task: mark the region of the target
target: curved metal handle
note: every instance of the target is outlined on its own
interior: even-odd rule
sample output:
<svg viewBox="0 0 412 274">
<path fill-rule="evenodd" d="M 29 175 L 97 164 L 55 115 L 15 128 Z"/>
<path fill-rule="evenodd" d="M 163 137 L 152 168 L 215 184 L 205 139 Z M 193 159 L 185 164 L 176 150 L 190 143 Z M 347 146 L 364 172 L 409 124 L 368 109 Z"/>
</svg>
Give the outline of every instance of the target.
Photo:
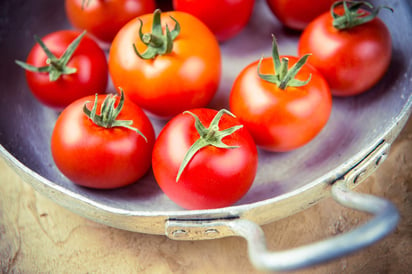
<svg viewBox="0 0 412 274">
<path fill-rule="evenodd" d="M 350 191 L 344 181 L 338 181 L 332 187 L 332 195 L 335 200 L 341 204 L 347 207 L 373 214 L 375 217 L 363 225 L 347 233 L 318 242 L 300 247 L 278 252 L 271 252 L 267 250 L 264 234 L 260 226 L 253 222 L 246 220 L 234 220 L 228 223 L 235 235 L 241 236 L 247 240 L 250 260 L 255 267 L 259 269 L 280 271 L 281 270 L 294 270 L 322 263 L 343 256 L 372 244 L 379 240 L 391 232 L 397 225 L 399 218 L 398 211 L 392 203 L 386 200 L 370 195 L 362 194 Z"/>
</svg>

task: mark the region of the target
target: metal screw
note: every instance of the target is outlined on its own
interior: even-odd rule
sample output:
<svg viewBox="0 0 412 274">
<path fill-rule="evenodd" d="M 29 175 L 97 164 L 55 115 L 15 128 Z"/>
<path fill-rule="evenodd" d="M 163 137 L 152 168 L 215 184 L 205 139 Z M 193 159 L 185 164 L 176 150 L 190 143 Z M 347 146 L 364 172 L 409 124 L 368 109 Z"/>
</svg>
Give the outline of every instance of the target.
<svg viewBox="0 0 412 274">
<path fill-rule="evenodd" d="M 204 231 L 204 234 L 209 237 L 217 237 L 215 236 L 219 235 L 219 231 L 216 229 L 208 229 Z"/>
<path fill-rule="evenodd" d="M 177 229 L 179 230 L 176 230 L 172 232 L 173 236 L 173 237 L 177 238 L 181 238 L 186 236 L 187 232 L 186 231 L 182 229 Z"/>
</svg>

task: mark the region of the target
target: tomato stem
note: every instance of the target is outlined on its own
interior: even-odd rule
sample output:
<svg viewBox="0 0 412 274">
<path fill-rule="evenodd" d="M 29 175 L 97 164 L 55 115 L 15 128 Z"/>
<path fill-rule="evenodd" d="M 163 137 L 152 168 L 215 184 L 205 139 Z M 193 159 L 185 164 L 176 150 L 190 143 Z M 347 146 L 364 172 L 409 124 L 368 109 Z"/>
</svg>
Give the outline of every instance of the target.
<svg viewBox="0 0 412 274">
<path fill-rule="evenodd" d="M 117 120 L 117 117 L 120 113 L 123 107 L 125 98 L 124 97 L 124 91 L 120 87 L 121 94 L 119 102 L 116 108 L 114 106 L 117 99 L 115 95 L 107 95 L 101 106 L 101 112 L 99 116 L 97 113 L 97 109 L 98 95 L 96 92 L 95 99 L 93 105 L 92 110 L 88 110 L 87 104 L 91 103 L 91 101 L 86 102 L 83 107 L 83 111 L 87 117 L 91 119 L 93 123 L 104 128 L 123 127 L 134 131 L 143 137 L 146 142 L 148 142 L 147 138 L 144 135 L 140 130 L 136 128 L 131 126 L 134 122 L 131 120 Z"/>
<path fill-rule="evenodd" d="M 197 115 L 189 111 L 185 111 L 184 114 L 189 114 L 193 116 L 195 120 L 195 127 L 200 137 L 194 142 L 185 155 L 180 167 L 176 178 L 176 182 L 178 182 L 184 170 L 195 154 L 201 149 L 207 146 L 211 146 L 228 149 L 238 148 L 240 146 L 229 146 L 222 142 L 223 138 L 232 134 L 239 129 L 243 127 L 243 125 L 239 125 L 228 128 L 220 131 L 219 127 L 219 123 L 223 114 L 227 114 L 233 117 L 235 117 L 232 113 L 225 109 L 221 109 L 215 116 L 212 120 L 208 128 L 207 128 L 202 124 Z"/>
<path fill-rule="evenodd" d="M 156 9 L 153 14 L 152 32 L 143 34 L 142 30 L 143 24 L 142 20 L 139 18 L 138 20 L 140 21 L 139 34 L 140 39 L 147 47 L 146 51 L 140 54 L 135 44 L 133 46 L 136 55 L 143 59 L 154 59 L 158 55 L 164 55 L 172 52 L 173 48 L 173 42 L 180 33 L 180 25 L 177 20 L 170 16 L 170 17 L 175 23 L 174 29 L 170 31 L 168 25 L 165 26 L 165 33 L 164 35 L 161 23 L 161 13 L 160 9 Z"/>
<path fill-rule="evenodd" d="M 370 3 L 365 1 L 338 1 L 332 4 L 330 11 L 333 18 L 333 27 L 339 30 L 344 30 L 349 29 L 354 27 L 368 22 L 374 19 L 378 15 L 379 11 L 383 8 L 387 9 L 393 12 L 393 9 L 387 6 L 380 6 L 376 8 Z M 340 15 L 335 12 L 335 8 L 342 5 L 344 10 L 344 14 Z M 366 6 L 371 11 L 367 11 L 361 8 L 362 6 Z"/>
<path fill-rule="evenodd" d="M 91 0 L 82 0 L 81 9 L 83 10 L 89 6 Z"/>
<path fill-rule="evenodd" d="M 147 45 L 154 47 L 161 47 L 163 44 L 163 40 L 162 38 L 150 33 L 144 33 L 142 37 L 142 41 Z"/>
<path fill-rule="evenodd" d="M 257 68 L 257 72 L 260 78 L 266 81 L 277 85 L 280 89 L 284 90 L 288 87 L 298 87 L 306 85 L 311 79 L 311 74 L 307 80 L 303 81 L 294 78 L 306 62 L 310 54 L 303 55 L 289 70 L 289 60 L 286 56 L 281 59 L 280 58 L 277 43 L 274 35 L 272 35 L 273 39 L 272 46 L 272 58 L 274 65 L 274 74 L 261 74 L 260 71 L 261 64 L 263 60 L 263 56 L 259 61 Z"/>
<path fill-rule="evenodd" d="M 34 72 L 43 73 L 49 73 L 49 80 L 52 82 L 58 80 L 62 75 L 66 75 L 76 73 L 78 69 L 69 67 L 67 65 L 80 43 L 82 39 L 86 33 L 84 30 L 67 48 L 63 54 L 59 59 L 53 54 L 39 37 L 35 35 L 34 38 L 43 50 L 48 58 L 46 61 L 47 66 L 38 67 L 28 64 L 18 60 L 15 60 L 16 64 L 27 70 Z"/>
</svg>

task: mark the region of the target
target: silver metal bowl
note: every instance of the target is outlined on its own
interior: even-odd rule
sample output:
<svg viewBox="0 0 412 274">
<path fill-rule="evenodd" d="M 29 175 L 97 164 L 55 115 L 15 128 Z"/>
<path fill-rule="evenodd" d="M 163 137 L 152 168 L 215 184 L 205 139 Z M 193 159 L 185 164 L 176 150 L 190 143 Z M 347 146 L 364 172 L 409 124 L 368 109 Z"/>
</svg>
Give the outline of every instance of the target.
<svg viewBox="0 0 412 274">
<path fill-rule="evenodd" d="M 50 151 L 50 136 L 58 113 L 40 104 L 31 94 L 26 83 L 24 70 L 14 64 L 14 59 L 25 60 L 34 43 L 33 34 L 42 36 L 59 29 L 71 29 L 64 12 L 64 5 L 58 1 L 1 1 L 0 6 L 0 52 L 2 59 L 0 66 L 1 87 L 0 108 L 0 153 L 22 178 L 36 189 L 57 203 L 91 220 L 122 229 L 137 232 L 164 235 L 179 240 L 211 239 L 236 235 L 247 239 L 251 262 L 258 268 L 276 270 L 297 269 L 342 256 L 371 244 L 390 233 L 396 226 L 399 216 L 395 207 L 389 202 L 376 197 L 356 193 L 349 190 L 355 187 L 381 164 L 395 139 L 408 119 L 412 109 L 412 27 L 412 4 L 407 0 L 390 1 L 395 13 L 381 12 L 380 17 L 390 29 L 393 43 L 393 55 L 389 70 L 381 81 L 366 93 L 348 98 L 334 98 L 331 118 L 322 132 L 306 146 L 291 152 L 283 153 L 270 153 L 259 150 L 259 164 L 257 177 L 250 191 L 237 203 L 231 207 L 209 210 L 185 210 L 176 205 L 165 196 L 155 182 L 152 173 L 130 186 L 114 190 L 93 190 L 76 186 L 61 174 L 54 164 Z M 300 211 L 331 195 L 340 203 L 376 215 L 370 222 L 346 234 L 292 250 L 273 252 L 267 250 L 260 225 L 272 222 Z M 246 65 L 264 55 L 271 56 L 271 33 L 276 34 L 281 54 L 296 54 L 296 45 L 300 34 L 284 29 L 266 7 L 264 1 L 257 1 L 250 23 L 240 35 L 220 45 L 223 56 L 223 74 L 220 88 L 210 106 L 215 108 L 228 107 L 228 95 L 235 77 Z M 152 119 L 157 134 L 165 122 Z M 111 85 L 108 91 L 115 91 Z"/>
</svg>

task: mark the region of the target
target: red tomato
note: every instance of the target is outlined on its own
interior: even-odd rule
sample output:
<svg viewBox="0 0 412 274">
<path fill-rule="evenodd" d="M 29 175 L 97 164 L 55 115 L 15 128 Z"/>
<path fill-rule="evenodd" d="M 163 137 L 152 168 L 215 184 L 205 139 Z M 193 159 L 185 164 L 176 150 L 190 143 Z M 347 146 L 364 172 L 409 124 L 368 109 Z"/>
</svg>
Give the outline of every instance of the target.
<svg viewBox="0 0 412 274">
<path fill-rule="evenodd" d="M 62 112 L 56 122 L 51 139 L 51 149 L 53 158 L 60 171 L 76 184 L 92 188 L 106 189 L 124 186 L 135 182 L 147 172 L 151 163 L 151 154 L 155 136 L 151 122 L 140 108 L 129 100 L 125 100 L 120 112 L 111 127 L 106 128 L 95 123 L 83 111 L 84 104 L 91 111 L 95 97 L 89 96 L 72 103 Z M 106 96 L 99 94 L 97 104 L 97 115 L 101 115 L 101 106 Z M 117 110 L 120 104 L 117 96 L 109 98 L 109 103 L 113 103 Z M 141 132 L 137 132 L 130 128 L 116 125 L 122 123 L 137 129 Z M 133 121 L 129 125 L 125 121 Z"/>
<path fill-rule="evenodd" d="M 310 141 L 320 132 L 327 122 L 330 116 L 332 103 L 330 90 L 326 81 L 318 71 L 308 64 L 303 65 L 296 75 L 297 81 L 311 80 L 303 86 L 288 86 L 282 89 L 280 85 L 269 82 L 259 77 L 258 72 L 268 75 L 273 76 L 276 71 L 280 73 L 281 69 L 275 71 L 273 58 L 264 58 L 258 70 L 259 61 L 255 61 L 242 70 L 236 79 L 232 88 L 229 100 L 231 110 L 246 127 L 253 137 L 257 145 L 267 150 L 274 151 L 289 151 L 302 146 Z M 292 71 L 291 67 L 296 64 L 298 59 L 292 56 L 280 56 L 280 58 L 288 58 L 289 62 L 287 67 Z"/>
<path fill-rule="evenodd" d="M 349 29 L 338 30 L 333 25 L 333 18 L 330 12 L 326 12 L 311 23 L 302 34 L 298 46 L 298 51 L 300 55 L 310 52 L 312 53 L 309 63 L 316 67 L 324 76 L 329 84 L 333 95 L 342 96 L 347 96 L 359 94 L 366 91 L 376 84 L 383 76 L 390 64 L 392 47 L 390 34 L 384 23 L 378 18 L 360 25 L 355 26 Z M 340 9 L 335 11 L 342 14 Z"/>
<path fill-rule="evenodd" d="M 135 45 L 137 51 L 142 53 L 148 48 L 139 37 L 140 19 L 143 23 L 142 32 L 147 34 L 152 28 L 153 15 L 145 15 L 131 21 L 123 27 L 113 41 L 109 56 L 109 71 L 115 86 L 121 86 L 129 98 L 144 109 L 157 116 L 169 118 L 187 109 L 203 107 L 208 104 L 216 92 L 219 84 L 221 72 L 221 57 L 219 45 L 213 34 L 201 21 L 189 14 L 181 12 L 169 12 L 161 14 L 161 25 L 164 33 L 166 24 L 170 30 L 176 28 L 176 23 L 171 17 L 177 20 L 180 24 L 181 30 L 173 42 L 171 53 L 161 54 L 147 60 L 139 57 L 132 46 Z"/>
<path fill-rule="evenodd" d="M 169 198 L 181 206 L 188 209 L 208 209 L 228 206 L 236 202 L 248 191 L 252 184 L 257 170 L 257 151 L 255 143 L 246 129 L 241 125 L 237 119 L 230 115 L 210 109 L 195 109 L 190 111 L 192 115 L 187 112 L 178 115 L 168 122 L 160 133 L 153 149 L 152 164 L 154 175 L 160 187 Z M 232 132 L 221 139 L 222 144 L 218 147 L 211 145 L 205 145 L 194 153 L 184 168 L 182 164 L 185 160 L 188 152 L 195 142 L 202 143 L 208 136 L 217 136 L 231 127 Z M 200 134 L 195 125 L 196 121 L 195 116 L 198 117 L 200 123 L 206 128 L 211 128 L 215 133 L 208 131 Z M 181 169 L 180 178 L 176 177 Z M 223 146 L 236 146 L 229 148 Z M 223 114 L 220 118 L 216 118 Z"/>
<path fill-rule="evenodd" d="M 173 0 L 173 6 L 175 10 L 186 12 L 195 16 L 205 23 L 212 31 L 216 36 L 219 41 L 225 41 L 237 35 L 247 24 L 251 16 L 255 0 L 239 0 L 235 1 L 231 0 L 211 0 L 207 1 L 201 0 Z"/>
<path fill-rule="evenodd" d="M 153 12 L 156 6 L 155 0 L 65 0 L 65 8 L 67 16 L 72 25 L 77 28 L 86 30 L 100 40 L 106 42 L 111 42 L 122 26 L 132 19 L 136 17 L 144 14 Z"/>
<path fill-rule="evenodd" d="M 81 40 L 79 44 L 65 66 L 67 69 L 75 69 L 75 72 L 70 74 L 63 74 L 55 80 L 50 81 L 50 73 L 44 72 L 37 72 L 26 70 L 26 78 L 30 89 L 36 98 L 43 103 L 48 106 L 56 108 L 63 108 L 75 100 L 92 94 L 105 92 L 107 86 L 108 76 L 107 60 L 104 52 L 97 44 L 97 43 L 86 35 Z M 60 58 L 69 46 L 81 33 L 76 31 L 62 30 L 47 35 L 42 40 L 49 50 L 56 58 Z M 50 66 L 48 63 L 50 59 L 40 45 L 36 44 L 30 52 L 27 58 L 27 64 L 38 68 L 41 67 Z M 61 71 L 61 69 L 55 69 L 54 71 Z"/>
<path fill-rule="evenodd" d="M 279 21 L 287 27 L 297 30 L 302 30 L 314 19 L 318 16 L 327 11 L 336 0 L 318 0 L 314 1 L 302 0 L 266 0 L 266 1 L 274 15 L 279 19 Z"/>
</svg>

